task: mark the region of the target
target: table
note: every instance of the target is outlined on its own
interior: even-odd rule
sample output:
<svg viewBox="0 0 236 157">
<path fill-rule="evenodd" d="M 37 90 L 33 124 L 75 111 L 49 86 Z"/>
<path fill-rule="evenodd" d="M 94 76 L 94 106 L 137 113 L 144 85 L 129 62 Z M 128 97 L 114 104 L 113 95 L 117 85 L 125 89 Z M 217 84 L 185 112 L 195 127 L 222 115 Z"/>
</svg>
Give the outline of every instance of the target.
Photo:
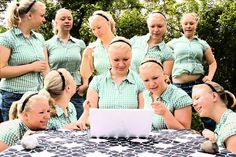
<svg viewBox="0 0 236 157">
<path fill-rule="evenodd" d="M 30 150 L 26 150 L 20 145 L 20 141 L 15 145 L 9 148 L 0 154 L 1 157 L 12 157 L 16 156 L 33 157 L 37 157 L 41 156 L 46 157 L 61 157 L 59 156 L 68 157 L 76 156 L 83 157 L 106 157 L 110 156 L 115 157 L 121 156 L 128 157 L 172 157 L 186 157 L 184 156 L 193 157 L 216 156 L 221 156 L 236 157 L 236 155 L 229 152 L 225 149 L 221 148 L 219 153 L 214 155 L 201 152 L 200 149 L 200 144 L 205 140 L 202 136 L 193 133 L 189 130 L 162 130 L 154 132 L 151 132 L 149 136 L 145 138 L 90 138 L 88 132 L 63 130 L 59 131 L 55 130 L 51 130 L 47 131 L 41 131 L 34 135 L 38 137 L 39 145 L 34 149 Z"/>
</svg>

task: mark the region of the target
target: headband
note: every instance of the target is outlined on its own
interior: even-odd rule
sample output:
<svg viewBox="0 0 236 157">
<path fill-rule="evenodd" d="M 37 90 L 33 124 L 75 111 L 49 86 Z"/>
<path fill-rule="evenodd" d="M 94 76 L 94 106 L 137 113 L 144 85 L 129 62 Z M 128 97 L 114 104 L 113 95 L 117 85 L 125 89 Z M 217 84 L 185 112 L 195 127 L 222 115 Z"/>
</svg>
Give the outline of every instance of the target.
<svg viewBox="0 0 236 157">
<path fill-rule="evenodd" d="M 165 14 L 159 11 L 154 11 L 150 13 L 153 14 L 158 13 L 161 14 L 166 20 L 166 18 Z"/>
<path fill-rule="evenodd" d="M 163 67 L 161 63 L 155 60 L 151 59 L 149 60 L 144 61 L 139 65 L 143 65 L 143 64 L 151 62 L 154 63 L 158 64 L 161 68 L 163 71 Z"/>
<path fill-rule="evenodd" d="M 204 84 L 205 84 L 209 87 L 210 87 L 212 91 L 217 93 L 216 89 L 210 84 L 205 82 Z"/>
<path fill-rule="evenodd" d="M 107 20 L 108 21 L 109 21 L 108 17 L 107 17 L 104 15 L 100 13 L 96 13 L 95 15 L 97 15 L 101 16 Z"/>
<path fill-rule="evenodd" d="M 27 14 L 36 2 L 36 0 L 34 0 L 29 6 L 26 10 L 26 14 Z"/>
<path fill-rule="evenodd" d="M 128 42 L 124 40 L 120 39 L 119 40 L 115 40 L 110 43 L 109 45 L 111 45 L 117 42 L 121 42 L 125 43 L 131 47 L 131 44 Z"/>
<path fill-rule="evenodd" d="M 23 101 L 21 109 L 21 112 L 23 112 L 25 108 L 26 104 L 32 96 L 37 95 L 39 93 L 34 93 L 32 94 L 31 94 Z"/>
<path fill-rule="evenodd" d="M 61 73 L 63 72 L 57 71 L 59 74 L 61 78 L 62 82 L 62 90 L 66 89 L 65 88 L 65 78 L 63 74 Z"/>
</svg>

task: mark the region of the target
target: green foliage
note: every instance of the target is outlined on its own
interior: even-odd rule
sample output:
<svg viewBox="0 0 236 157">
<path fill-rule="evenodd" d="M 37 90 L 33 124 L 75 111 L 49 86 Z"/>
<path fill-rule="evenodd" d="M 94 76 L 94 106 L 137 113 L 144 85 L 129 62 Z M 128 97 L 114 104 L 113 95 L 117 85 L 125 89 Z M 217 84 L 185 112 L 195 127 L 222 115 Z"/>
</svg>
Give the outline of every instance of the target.
<svg viewBox="0 0 236 157">
<path fill-rule="evenodd" d="M 2 26 L 0 26 L 0 33 L 5 32 L 7 30 Z"/>
<path fill-rule="evenodd" d="M 146 19 L 139 10 L 135 9 L 131 10 L 125 10 L 120 16 L 117 23 L 117 33 L 119 36 L 123 36 L 127 38 L 130 38 L 136 35 L 143 35 L 147 33 L 148 32 L 147 28 Z"/>
</svg>

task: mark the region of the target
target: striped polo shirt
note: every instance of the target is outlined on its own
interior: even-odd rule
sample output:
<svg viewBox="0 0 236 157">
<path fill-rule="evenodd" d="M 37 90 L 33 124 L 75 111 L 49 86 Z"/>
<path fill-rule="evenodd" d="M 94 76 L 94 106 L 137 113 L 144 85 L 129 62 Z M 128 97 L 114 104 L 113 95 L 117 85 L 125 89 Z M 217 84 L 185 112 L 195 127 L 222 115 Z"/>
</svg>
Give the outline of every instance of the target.
<svg viewBox="0 0 236 157">
<path fill-rule="evenodd" d="M 45 46 L 45 41 L 42 35 L 33 31 L 32 30 L 31 35 L 29 38 L 25 38 L 22 33 L 20 29 L 19 29 L 15 27 L 1 34 L 0 35 L 0 45 L 1 45 L 10 49 L 11 49 L 11 53 L 9 57 L 8 64 L 10 66 L 17 66 L 29 64 L 35 61 L 44 60 L 45 60 L 44 52 Z M 23 75 L 11 78 L 2 78 L 0 84 L 0 89 L 10 92 L 18 93 L 22 94 L 28 91 L 37 91 L 41 88 L 40 86 L 42 82 L 42 77 L 40 73 L 38 72 L 30 72 Z"/>
<path fill-rule="evenodd" d="M 70 101 L 67 108 L 68 116 L 65 115 L 63 110 L 60 106 L 56 105 L 55 104 L 56 115 L 54 117 L 50 117 L 49 121 L 48 122 L 48 128 L 50 129 L 55 128 L 57 129 L 62 128 L 67 124 L 69 124 L 73 122 L 77 121 L 76 112 L 76 110 L 74 106 Z"/>
<path fill-rule="evenodd" d="M 9 146 L 10 146 L 14 145 L 17 141 L 21 140 L 26 131 L 30 129 L 29 128 L 23 124 L 23 122 L 19 119 L 14 119 L 16 120 L 12 120 L 0 123 L 0 129 L 1 127 L 0 136 L 0 141 L 1 141 Z"/>
<path fill-rule="evenodd" d="M 86 46 L 84 42 L 84 41 L 77 39 L 71 36 L 70 37 L 67 43 L 63 43 L 58 37 L 59 36 L 53 36 L 52 38 L 47 41 L 46 42 L 46 46 L 48 51 L 48 55 L 49 65 L 52 70 L 56 70 L 60 68 L 64 68 L 68 70 L 73 77 L 76 83 L 76 85 L 81 85 L 81 76 L 79 71 L 80 69 L 82 52 Z"/>
<path fill-rule="evenodd" d="M 131 70 L 129 72 L 126 78 L 122 81 L 120 85 L 118 85 L 112 80 L 110 70 L 105 73 L 94 77 L 89 86 L 89 89 L 96 91 L 98 94 L 99 99 L 98 102 L 98 108 L 125 109 L 134 109 L 138 108 L 139 103 L 138 101 L 138 97 L 139 93 L 143 92 L 144 88 L 142 82 L 137 73 Z"/>
<path fill-rule="evenodd" d="M 94 65 L 95 70 L 94 73 L 95 75 L 99 75 L 105 72 L 110 69 L 110 64 L 108 56 L 108 52 L 106 48 L 104 48 L 100 39 L 97 39 L 96 44 L 96 46 L 93 53 Z"/>
<path fill-rule="evenodd" d="M 174 53 L 175 60 L 173 69 L 172 73 L 172 77 L 180 76 L 180 75 L 185 73 L 192 74 L 204 74 L 204 68 L 203 66 L 204 62 L 203 57 L 204 59 L 204 52 L 207 48 L 211 48 L 210 47 L 206 41 L 202 40 L 195 36 L 192 40 L 190 40 L 183 35 L 183 36 L 177 39 L 174 39 L 169 42 L 173 49 Z"/>
<path fill-rule="evenodd" d="M 134 36 L 134 37 L 130 39 L 132 46 L 132 62 L 131 66 L 132 70 L 137 71 L 138 73 L 138 69 L 142 61 L 147 57 L 154 58 L 162 63 L 169 60 L 174 60 L 173 51 L 166 45 L 164 41 L 150 48 L 149 49 L 148 41 L 150 38 L 150 34 L 148 33 L 147 35 L 141 36 Z"/>
<path fill-rule="evenodd" d="M 171 84 L 169 84 L 167 88 L 158 99 L 159 102 L 160 100 L 173 115 L 174 113 L 174 111 L 188 106 L 191 106 L 192 102 L 192 100 L 185 91 Z M 165 123 L 163 118 L 159 115 L 155 114 L 153 117 L 153 129 L 158 130 L 163 129 L 167 129 L 167 127 Z M 153 102 L 152 98 L 152 94 L 147 90 L 145 90 L 144 93 L 144 108 L 146 109 L 150 109 L 152 108 L 151 103 Z"/>
<path fill-rule="evenodd" d="M 217 133 L 217 144 L 222 147 L 225 147 L 225 140 L 231 136 L 236 135 L 236 113 L 229 109 L 225 112 L 224 112 L 220 119 L 220 121 L 216 126 L 216 128 L 214 132 Z"/>
</svg>

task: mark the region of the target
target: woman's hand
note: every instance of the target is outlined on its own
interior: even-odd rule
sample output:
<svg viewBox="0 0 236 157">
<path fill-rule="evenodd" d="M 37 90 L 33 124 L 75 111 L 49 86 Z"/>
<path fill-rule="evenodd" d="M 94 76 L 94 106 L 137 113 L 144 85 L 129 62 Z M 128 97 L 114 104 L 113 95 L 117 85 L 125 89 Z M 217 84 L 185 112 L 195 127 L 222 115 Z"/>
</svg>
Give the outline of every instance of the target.
<svg viewBox="0 0 236 157">
<path fill-rule="evenodd" d="M 207 129 L 205 129 L 202 131 L 202 135 L 206 138 L 208 139 L 213 143 L 215 143 L 217 139 L 217 138 L 216 134 L 212 131 Z"/>
<path fill-rule="evenodd" d="M 154 110 L 155 114 L 157 114 L 161 116 L 164 116 L 168 111 L 168 110 L 165 106 L 161 101 L 156 101 L 151 104 L 151 105 Z"/>
<path fill-rule="evenodd" d="M 83 85 L 85 84 L 81 85 L 77 88 L 77 91 L 78 95 L 83 96 L 88 87 L 88 85 Z"/>
</svg>

